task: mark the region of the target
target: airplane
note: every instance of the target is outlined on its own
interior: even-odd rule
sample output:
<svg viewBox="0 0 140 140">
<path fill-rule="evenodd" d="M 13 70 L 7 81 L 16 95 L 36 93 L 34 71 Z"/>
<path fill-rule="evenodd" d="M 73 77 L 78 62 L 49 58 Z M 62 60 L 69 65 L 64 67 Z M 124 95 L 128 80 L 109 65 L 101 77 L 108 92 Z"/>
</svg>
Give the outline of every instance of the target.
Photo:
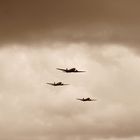
<svg viewBox="0 0 140 140">
<path fill-rule="evenodd" d="M 80 71 L 75 68 L 67 69 L 68 68 L 65 69 L 57 68 L 55 69 L 60 70 L 67 73 L 71 73 L 74 72 L 72 73 L 81 72 L 87 72 L 85 71 Z"/>
<path fill-rule="evenodd" d="M 68 84 L 64 84 L 61 82 L 54 83 L 56 82 L 52 83 L 45 83 L 53 86 L 59 86 L 70 85 Z"/>
<path fill-rule="evenodd" d="M 84 102 L 85 101 L 96 101 L 96 99 L 86 98 L 81 98 L 83 99 L 78 98 L 76 99 Z"/>
</svg>

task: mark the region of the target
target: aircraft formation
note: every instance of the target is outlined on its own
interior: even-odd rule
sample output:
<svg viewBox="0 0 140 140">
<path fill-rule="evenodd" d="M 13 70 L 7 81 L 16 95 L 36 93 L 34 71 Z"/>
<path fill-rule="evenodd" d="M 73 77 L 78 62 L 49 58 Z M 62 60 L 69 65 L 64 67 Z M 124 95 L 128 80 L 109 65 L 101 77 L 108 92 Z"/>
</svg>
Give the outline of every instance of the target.
<svg viewBox="0 0 140 140">
<path fill-rule="evenodd" d="M 56 68 L 56 69 L 66 73 L 74 73 L 87 72 L 85 71 L 80 71 L 75 68 L 73 68 L 67 69 L 69 68 L 64 69 L 60 68 Z M 53 86 L 63 86 L 68 85 L 70 84 L 65 84 L 62 82 L 55 82 L 51 83 L 45 83 L 50 85 Z M 84 102 L 89 101 L 96 101 L 96 99 L 92 99 L 88 97 L 86 98 L 78 98 L 76 99 Z"/>
</svg>

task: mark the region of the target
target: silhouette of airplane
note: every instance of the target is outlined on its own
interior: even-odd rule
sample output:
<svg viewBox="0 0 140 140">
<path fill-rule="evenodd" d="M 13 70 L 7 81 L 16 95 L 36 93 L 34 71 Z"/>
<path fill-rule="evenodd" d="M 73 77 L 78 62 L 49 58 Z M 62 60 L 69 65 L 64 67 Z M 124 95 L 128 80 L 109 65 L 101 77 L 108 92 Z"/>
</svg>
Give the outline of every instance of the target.
<svg viewBox="0 0 140 140">
<path fill-rule="evenodd" d="M 56 82 L 52 83 L 45 83 L 53 86 L 59 86 L 70 85 L 68 84 L 64 84 L 61 82 L 54 83 Z"/>
<path fill-rule="evenodd" d="M 81 72 L 87 72 L 85 71 L 79 71 L 75 68 L 67 69 L 68 68 L 65 69 L 57 68 L 55 69 L 60 70 L 67 73 L 71 73 L 74 72 L 72 73 Z"/>
<path fill-rule="evenodd" d="M 85 101 L 96 101 L 96 99 L 86 98 L 81 98 L 83 99 L 78 98 L 76 99 L 84 102 Z"/>
</svg>

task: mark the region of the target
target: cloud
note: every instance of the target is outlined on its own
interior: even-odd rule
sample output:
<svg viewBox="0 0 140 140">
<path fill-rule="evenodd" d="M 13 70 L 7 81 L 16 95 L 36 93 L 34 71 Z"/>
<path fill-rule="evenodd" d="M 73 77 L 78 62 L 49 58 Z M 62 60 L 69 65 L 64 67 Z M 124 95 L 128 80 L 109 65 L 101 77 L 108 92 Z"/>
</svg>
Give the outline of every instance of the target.
<svg viewBox="0 0 140 140">
<path fill-rule="evenodd" d="M 91 139 L 104 140 L 108 139 L 113 140 L 125 140 L 132 139 L 137 140 L 137 136 L 139 139 L 139 129 L 140 131 L 139 122 L 140 115 L 139 106 L 139 82 L 140 58 L 123 46 L 113 45 L 106 47 L 98 48 L 97 46 L 93 47 L 88 44 L 75 43 L 71 44 L 65 44 L 52 44 L 51 47 L 44 46 L 38 47 L 30 47 L 30 49 L 25 46 L 19 47 L 18 45 L 1 48 L 0 55 L 0 86 L 1 84 L 0 93 L 0 106 L 1 110 L 0 115 L 0 138 L 7 140 L 10 138 L 23 140 L 28 139 L 30 140 L 35 139 L 53 139 L 51 140 L 60 139 Z M 56 67 L 74 67 L 88 71 L 82 74 L 67 74 L 56 70 Z M 72 84 L 69 86 L 55 88 L 45 84 L 45 82 L 52 82 L 54 81 L 62 81 Z M 83 103 L 75 99 L 80 97 L 93 97 L 97 98 L 97 102 Z M 58 45 L 62 46 L 57 48 Z"/>
<path fill-rule="evenodd" d="M 36 0 L 31 0 L 27 2 L 14 0 L 13 2 L 6 0 L 8 1 L 1 1 L 0 8 L 0 18 L 1 22 L 0 29 L 0 42 L 3 44 L 17 43 L 22 44 L 34 44 L 44 42 L 55 42 L 59 41 L 70 42 L 82 42 L 99 44 L 110 43 L 125 44 L 126 46 L 130 45 L 132 48 L 136 45 L 138 49 L 139 39 L 139 25 L 140 21 L 139 16 L 139 1 L 137 0 L 133 1 L 129 0 L 117 1 L 113 0 L 108 0 L 104 1 L 100 0 L 86 0 L 88 1 L 80 0 L 70 1 L 60 0 L 59 2 L 56 0 L 42 0 L 39 2 Z"/>
</svg>

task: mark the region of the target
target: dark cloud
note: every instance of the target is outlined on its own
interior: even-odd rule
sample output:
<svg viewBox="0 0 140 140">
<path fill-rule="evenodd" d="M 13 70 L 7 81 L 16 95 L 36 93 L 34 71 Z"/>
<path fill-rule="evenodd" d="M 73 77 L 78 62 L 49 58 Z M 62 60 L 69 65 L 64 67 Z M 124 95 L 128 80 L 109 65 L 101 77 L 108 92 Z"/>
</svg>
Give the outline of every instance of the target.
<svg viewBox="0 0 140 140">
<path fill-rule="evenodd" d="M 133 1 L 129 0 L 117 0 L 119 1 L 112 0 L 77 0 L 73 1 L 65 0 L 39 0 L 32 0 L 28 1 L 20 0 L 21 1 L 15 0 L 12 1 L 8 0 L 0 2 L 0 43 L 31 43 L 45 41 L 73 41 L 101 43 L 110 43 L 114 42 L 121 43 L 131 43 L 135 44 L 139 43 L 139 35 L 140 37 L 139 28 L 140 20 L 139 15 L 140 11 L 139 6 L 140 2 L 137 0 Z"/>
</svg>

